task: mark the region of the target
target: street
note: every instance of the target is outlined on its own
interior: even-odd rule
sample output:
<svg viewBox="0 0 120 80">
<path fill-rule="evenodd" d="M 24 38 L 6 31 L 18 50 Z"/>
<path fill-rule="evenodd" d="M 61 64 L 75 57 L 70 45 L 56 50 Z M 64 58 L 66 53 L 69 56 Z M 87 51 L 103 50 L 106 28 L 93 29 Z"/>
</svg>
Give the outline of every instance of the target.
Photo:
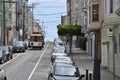
<svg viewBox="0 0 120 80">
<path fill-rule="evenodd" d="M 0 65 L 0 68 L 5 70 L 6 71 L 6 75 L 8 80 L 47 80 L 48 71 L 49 71 L 51 63 L 50 60 L 50 53 L 52 50 L 52 45 L 51 47 L 50 43 L 46 43 L 45 47 L 43 48 L 45 49 L 39 50 L 26 50 L 26 52 L 22 53 L 16 53 L 14 54 L 14 58 L 11 60 L 5 63 Z"/>
</svg>

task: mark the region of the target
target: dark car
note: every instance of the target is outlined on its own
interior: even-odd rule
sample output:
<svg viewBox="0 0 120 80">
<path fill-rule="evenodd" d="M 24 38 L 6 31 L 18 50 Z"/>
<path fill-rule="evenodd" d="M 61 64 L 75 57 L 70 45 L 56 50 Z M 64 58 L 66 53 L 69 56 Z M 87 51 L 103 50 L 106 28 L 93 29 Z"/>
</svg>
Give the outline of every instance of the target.
<svg viewBox="0 0 120 80">
<path fill-rule="evenodd" d="M 83 76 L 84 78 L 84 75 L 80 75 L 78 67 L 74 65 L 62 63 L 57 63 L 55 64 L 54 64 L 52 69 L 51 70 L 48 76 L 48 80 L 81 80 L 82 78 Z"/>
<path fill-rule="evenodd" d="M 17 41 L 13 43 L 13 47 L 12 48 L 13 52 L 25 52 L 25 47 L 23 41 Z"/>
<path fill-rule="evenodd" d="M 0 46 L 0 63 L 3 64 L 6 60 L 7 62 L 6 54 L 4 54 L 4 52 L 2 48 Z"/>
<path fill-rule="evenodd" d="M 12 58 L 13 54 L 12 50 L 10 46 L 1 46 L 1 48 L 3 49 L 3 53 L 6 55 L 7 60 L 13 59 Z"/>
</svg>

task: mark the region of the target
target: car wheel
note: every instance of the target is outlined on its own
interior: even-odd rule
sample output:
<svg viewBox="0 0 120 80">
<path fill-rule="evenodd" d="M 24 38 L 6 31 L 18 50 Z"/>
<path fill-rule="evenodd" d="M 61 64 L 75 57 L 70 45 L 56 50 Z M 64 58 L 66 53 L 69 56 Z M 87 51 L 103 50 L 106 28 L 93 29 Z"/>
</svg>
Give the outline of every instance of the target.
<svg viewBox="0 0 120 80">
<path fill-rule="evenodd" d="M 7 58 L 8 59 L 6 55 L 4 58 L 4 62 L 7 62 Z"/>
<path fill-rule="evenodd" d="M 0 63 L 3 64 L 4 63 L 4 59 L 1 59 Z"/>
<path fill-rule="evenodd" d="M 48 77 L 48 80 L 52 80 L 50 74 Z"/>
<path fill-rule="evenodd" d="M 11 54 L 10 58 L 12 59 L 13 57 Z"/>
<path fill-rule="evenodd" d="M 11 58 L 10 54 L 7 58 L 7 60 L 10 60 Z"/>
<path fill-rule="evenodd" d="M 4 79 L 5 80 L 7 80 L 6 76 Z"/>
<path fill-rule="evenodd" d="M 25 50 L 21 51 L 24 52 L 25 52 Z"/>
</svg>

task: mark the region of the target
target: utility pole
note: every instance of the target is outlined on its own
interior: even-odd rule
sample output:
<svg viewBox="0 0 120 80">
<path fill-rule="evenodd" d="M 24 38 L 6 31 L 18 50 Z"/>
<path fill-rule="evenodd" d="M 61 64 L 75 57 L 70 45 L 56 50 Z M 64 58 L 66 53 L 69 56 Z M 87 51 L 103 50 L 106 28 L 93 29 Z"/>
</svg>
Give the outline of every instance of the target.
<svg viewBox="0 0 120 80">
<path fill-rule="evenodd" d="M 34 22 L 33 21 L 34 21 L 33 18 L 34 8 L 34 4 L 32 3 L 32 33 L 33 31 Z"/>
<path fill-rule="evenodd" d="M 3 28 L 1 29 L 3 29 L 2 33 L 3 31 L 2 36 L 3 39 L 2 40 L 2 45 L 6 45 L 5 33 L 6 31 L 5 32 L 6 28 L 6 27 L 5 14 L 6 14 L 5 11 L 5 0 L 3 0 L 2 4 L 3 2 Z"/>
<path fill-rule="evenodd" d="M 23 4 L 23 35 L 22 33 L 23 41 L 24 41 L 25 36 L 24 38 L 25 34 L 25 1 Z"/>
<path fill-rule="evenodd" d="M 101 29 L 96 30 L 94 31 L 95 35 L 95 48 L 94 61 L 94 65 L 93 68 L 94 66 L 93 75 L 93 80 L 101 80 L 100 77 L 100 70 L 101 56 Z"/>
</svg>

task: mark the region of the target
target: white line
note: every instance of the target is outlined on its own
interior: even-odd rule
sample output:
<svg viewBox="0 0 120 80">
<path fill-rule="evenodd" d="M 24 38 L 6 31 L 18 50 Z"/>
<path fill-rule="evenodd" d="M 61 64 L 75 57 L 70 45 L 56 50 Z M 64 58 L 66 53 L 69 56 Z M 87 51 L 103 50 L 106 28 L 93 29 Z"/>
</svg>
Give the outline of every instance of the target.
<svg viewBox="0 0 120 80">
<path fill-rule="evenodd" d="M 1 68 L 9 63 L 13 61 L 21 55 L 23 55 L 21 53 L 12 59 L 1 65 L 0 68 Z M 24 54 L 24 53 L 23 52 L 23 54 Z"/>
<path fill-rule="evenodd" d="M 18 55 L 14 58 L 12 60 L 8 61 L 2 65 L 1 64 L 0 68 L 11 62 L 21 55 L 20 53 L 19 55 Z"/>
<path fill-rule="evenodd" d="M 41 60 L 41 59 L 44 54 L 46 50 L 49 45 L 49 42 L 48 44 L 42 53 L 38 61 L 32 71 L 28 79 L 29 80 L 30 80 L 32 76 L 38 65 Z"/>
</svg>

